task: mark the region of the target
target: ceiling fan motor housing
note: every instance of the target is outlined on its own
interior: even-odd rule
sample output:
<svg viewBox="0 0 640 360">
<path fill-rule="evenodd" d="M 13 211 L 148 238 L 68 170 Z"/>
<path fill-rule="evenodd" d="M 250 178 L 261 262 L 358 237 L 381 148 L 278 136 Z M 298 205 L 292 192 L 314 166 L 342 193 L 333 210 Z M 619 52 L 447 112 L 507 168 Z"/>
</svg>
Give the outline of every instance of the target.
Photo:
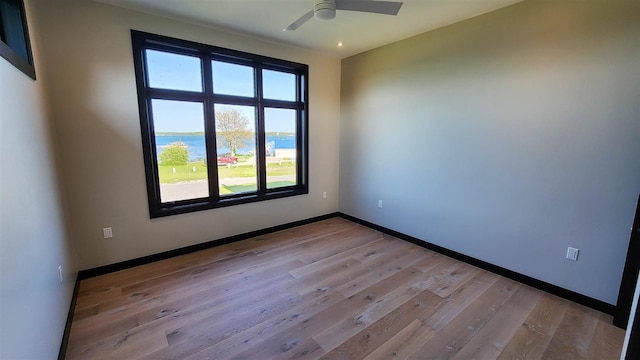
<svg viewBox="0 0 640 360">
<path fill-rule="evenodd" d="M 336 4 L 335 0 L 315 0 L 314 5 L 314 18 L 321 20 L 330 20 L 335 18 L 336 12 Z"/>
</svg>

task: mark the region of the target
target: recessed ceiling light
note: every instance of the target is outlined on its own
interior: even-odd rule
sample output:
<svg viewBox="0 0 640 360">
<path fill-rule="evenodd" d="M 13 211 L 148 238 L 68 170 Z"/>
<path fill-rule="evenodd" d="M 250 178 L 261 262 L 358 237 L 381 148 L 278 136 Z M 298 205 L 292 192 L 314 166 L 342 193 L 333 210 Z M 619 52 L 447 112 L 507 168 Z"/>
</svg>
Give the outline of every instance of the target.
<svg viewBox="0 0 640 360">
<path fill-rule="evenodd" d="M 337 47 L 343 47 L 344 46 L 343 42 L 338 42 L 337 45 Z"/>
</svg>

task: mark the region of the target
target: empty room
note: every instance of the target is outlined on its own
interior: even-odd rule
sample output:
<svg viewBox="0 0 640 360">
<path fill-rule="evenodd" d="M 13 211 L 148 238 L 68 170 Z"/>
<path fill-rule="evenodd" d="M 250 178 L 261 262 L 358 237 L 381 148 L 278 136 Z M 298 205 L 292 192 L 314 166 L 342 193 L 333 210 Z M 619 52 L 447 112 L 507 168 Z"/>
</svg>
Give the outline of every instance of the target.
<svg viewBox="0 0 640 360">
<path fill-rule="evenodd" d="M 82 359 L 639 359 L 640 183 L 640 2 L 636 0 L 403 0 L 0 0 L 0 360 Z"/>
</svg>

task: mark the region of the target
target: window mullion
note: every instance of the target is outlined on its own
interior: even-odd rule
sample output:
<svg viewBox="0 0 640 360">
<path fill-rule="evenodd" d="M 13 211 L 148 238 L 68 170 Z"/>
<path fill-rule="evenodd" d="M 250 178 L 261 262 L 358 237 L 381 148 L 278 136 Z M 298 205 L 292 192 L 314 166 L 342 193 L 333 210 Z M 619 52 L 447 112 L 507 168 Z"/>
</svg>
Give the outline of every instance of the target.
<svg viewBox="0 0 640 360">
<path fill-rule="evenodd" d="M 265 116 L 263 96 L 263 90 L 262 67 L 257 65 L 255 69 L 256 73 L 256 94 L 258 102 L 256 123 L 257 143 L 256 155 L 258 167 L 258 193 L 262 194 L 266 193 L 267 186 L 266 175 L 267 162 L 266 155 Z"/>
<path fill-rule="evenodd" d="M 157 156 L 155 134 L 152 108 L 151 104 L 152 98 L 148 97 L 145 99 L 146 113 L 150 120 L 147 124 L 146 132 L 146 136 L 143 136 L 143 143 L 149 150 L 149 160 L 150 166 L 146 166 L 146 172 L 154 179 L 153 194 L 154 198 L 160 199 L 160 186 Z"/>
<path fill-rule="evenodd" d="M 298 104 L 296 111 L 297 111 L 296 123 L 298 134 L 296 138 L 296 145 L 298 162 L 298 166 L 296 170 L 297 184 L 307 184 L 307 173 L 302 171 L 307 168 L 307 159 L 306 154 L 308 154 L 308 147 L 307 143 L 308 135 L 308 130 L 306 126 L 307 122 L 305 118 L 307 115 L 307 109 L 305 109 L 306 98 L 307 94 L 305 92 L 306 87 L 304 83 L 306 80 L 302 75 L 296 75 L 296 100 Z"/>
<path fill-rule="evenodd" d="M 147 88 L 146 91 L 147 97 L 151 98 L 168 100 L 202 102 L 205 94 L 198 92 L 165 89 Z"/>
<path fill-rule="evenodd" d="M 211 97 L 215 103 L 229 105 L 251 106 L 255 107 L 258 106 L 258 102 L 255 98 L 241 97 L 243 96 L 228 95 L 212 94 Z"/>
<path fill-rule="evenodd" d="M 215 121 L 215 107 L 213 99 L 212 68 L 210 57 L 205 56 L 200 58 L 202 59 L 202 66 L 204 87 L 205 99 L 204 107 L 205 111 L 205 134 L 207 161 L 207 167 L 209 190 L 209 196 L 215 201 L 219 201 L 219 185 L 217 161 L 217 151 Z"/>
</svg>

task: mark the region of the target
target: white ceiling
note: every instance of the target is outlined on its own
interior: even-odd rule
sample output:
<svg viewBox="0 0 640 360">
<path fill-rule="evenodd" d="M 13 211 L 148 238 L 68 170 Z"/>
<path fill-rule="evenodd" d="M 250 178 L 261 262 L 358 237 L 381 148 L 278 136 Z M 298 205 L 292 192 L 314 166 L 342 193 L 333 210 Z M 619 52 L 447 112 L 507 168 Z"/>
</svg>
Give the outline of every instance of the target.
<svg viewBox="0 0 640 360">
<path fill-rule="evenodd" d="M 105 3 L 163 16 L 175 18 L 211 27 L 224 29 L 268 40 L 331 54 L 336 57 L 343 58 L 377 47 L 507 6 L 524 0 L 404 0 L 398 16 L 392 16 L 346 11 L 338 11 L 335 19 L 327 21 L 312 19 L 295 31 L 281 31 L 287 26 L 313 8 L 313 0 L 97 0 Z M 337 47 L 338 42 L 344 42 L 342 49 Z"/>
</svg>

